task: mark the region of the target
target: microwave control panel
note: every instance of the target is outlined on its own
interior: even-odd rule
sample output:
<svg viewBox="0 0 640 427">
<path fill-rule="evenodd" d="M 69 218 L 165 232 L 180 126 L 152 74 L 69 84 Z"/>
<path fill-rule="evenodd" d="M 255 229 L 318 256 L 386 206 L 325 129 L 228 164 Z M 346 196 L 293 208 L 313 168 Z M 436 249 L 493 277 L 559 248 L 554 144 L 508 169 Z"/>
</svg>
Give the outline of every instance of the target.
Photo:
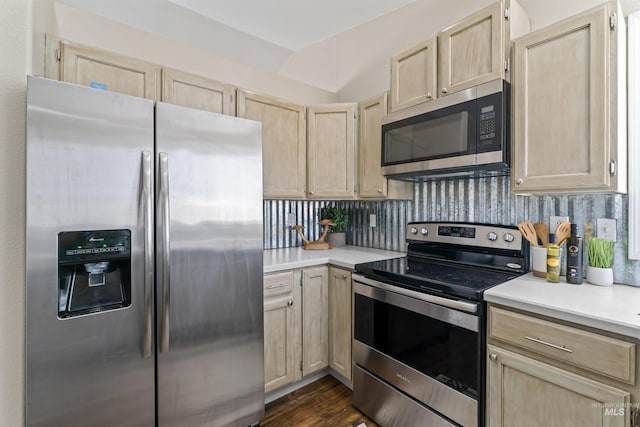
<svg viewBox="0 0 640 427">
<path fill-rule="evenodd" d="M 478 99 L 477 112 L 478 121 L 477 123 L 478 129 L 476 150 L 478 153 L 496 151 L 503 149 L 503 127 L 502 118 L 504 117 L 503 110 L 503 93 L 495 93 Z"/>
<path fill-rule="evenodd" d="M 480 141 L 491 139 L 495 138 L 496 134 L 496 114 L 494 105 L 489 105 L 481 108 L 480 121 L 479 137 Z"/>
</svg>

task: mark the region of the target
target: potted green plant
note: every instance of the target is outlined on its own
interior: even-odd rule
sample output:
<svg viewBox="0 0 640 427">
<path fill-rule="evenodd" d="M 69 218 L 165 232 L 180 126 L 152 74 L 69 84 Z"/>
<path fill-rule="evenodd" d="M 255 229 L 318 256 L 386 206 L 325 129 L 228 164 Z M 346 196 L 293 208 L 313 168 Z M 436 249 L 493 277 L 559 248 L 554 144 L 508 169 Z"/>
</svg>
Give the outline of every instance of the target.
<svg viewBox="0 0 640 427">
<path fill-rule="evenodd" d="M 589 238 L 587 242 L 588 263 L 587 270 L 587 281 L 592 284 L 603 286 L 611 286 L 613 283 L 613 272 L 612 267 L 614 259 L 614 250 L 615 242 L 601 238 Z"/>
<path fill-rule="evenodd" d="M 345 233 L 349 220 L 349 213 L 348 209 L 335 206 L 327 206 L 322 208 L 320 214 L 321 219 L 328 219 L 335 223 L 335 225 L 329 228 L 329 233 L 327 237 L 328 241 L 335 247 L 345 245 Z"/>
</svg>

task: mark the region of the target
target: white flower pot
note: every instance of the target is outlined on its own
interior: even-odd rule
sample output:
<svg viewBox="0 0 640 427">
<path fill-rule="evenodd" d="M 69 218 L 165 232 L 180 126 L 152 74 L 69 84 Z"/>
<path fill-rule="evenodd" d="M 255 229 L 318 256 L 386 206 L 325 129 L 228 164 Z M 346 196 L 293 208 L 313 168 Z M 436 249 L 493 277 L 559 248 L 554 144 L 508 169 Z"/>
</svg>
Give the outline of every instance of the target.
<svg viewBox="0 0 640 427">
<path fill-rule="evenodd" d="M 327 241 L 334 247 L 338 247 L 345 246 L 345 232 L 329 232 L 327 236 Z"/>
<path fill-rule="evenodd" d="M 613 283 L 613 272 L 612 268 L 602 268 L 587 266 L 587 281 L 593 285 L 606 286 L 611 286 Z"/>
</svg>

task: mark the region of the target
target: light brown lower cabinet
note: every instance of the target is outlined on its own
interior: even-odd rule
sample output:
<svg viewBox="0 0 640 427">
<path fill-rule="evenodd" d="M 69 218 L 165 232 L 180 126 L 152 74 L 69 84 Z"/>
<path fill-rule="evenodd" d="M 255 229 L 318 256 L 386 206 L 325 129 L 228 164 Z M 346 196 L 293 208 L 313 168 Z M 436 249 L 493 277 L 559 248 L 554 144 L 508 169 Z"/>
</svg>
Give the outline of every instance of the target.
<svg viewBox="0 0 640 427">
<path fill-rule="evenodd" d="M 304 377 L 323 370 L 329 366 L 328 321 L 329 312 L 328 303 L 328 266 L 321 266 L 264 275 L 264 352 L 265 362 L 265 389 L 267 393 L 300 380 Z"/>
<path fill-rule="evenodd" d="M 265 393 L 295 382 L 300 378 L 299 362 L 300 358 L 300 302 L 299 287 L 294 286 L 296 275 L 293 271 L 268 275 L 264 276 L 264 347 L 265 369 Z"/>
<path fill-rule="evenodd" d="M 329 366 L 336 372 L 350 382 L 352 379 L 351 367 L 352 363 L 352 352 L 351 348 L 352 338 L 352 282 L 351 271 L 331 266 L 329 269 Z"/>
<path fill-rule="evenodd" d="M 486 378 L 487 378 L 486 425 L 490 427 L 530 426 L 559 427 L 569 426 L 612 427 L 616 426 L 635 427 L 639 425 L 640 385 L 636 378 L 636 373 L 640 367 L 640 360 L 636 357 L 640 341 L 634 338 L 490 303 L 488 311 Z"/>
<path fill-rule="evenodd" d="M 323 266 L 305 269 L 302 272 L 302 373 L 303 377 L 326 368 L 329 364 L 328 359 L 328 266 Z"/>
<path fill-rule="evenodd" d="M 629 414 L 625 416 L 630 398 L 630 393 L 503 349 L 489 345 L 487 361 L 487 426 L 516 426 L 525 427 L 529 426 L 562 427 L 571 425 L 576 426 L 604 427 L 627 426 Z"/>
</svg>

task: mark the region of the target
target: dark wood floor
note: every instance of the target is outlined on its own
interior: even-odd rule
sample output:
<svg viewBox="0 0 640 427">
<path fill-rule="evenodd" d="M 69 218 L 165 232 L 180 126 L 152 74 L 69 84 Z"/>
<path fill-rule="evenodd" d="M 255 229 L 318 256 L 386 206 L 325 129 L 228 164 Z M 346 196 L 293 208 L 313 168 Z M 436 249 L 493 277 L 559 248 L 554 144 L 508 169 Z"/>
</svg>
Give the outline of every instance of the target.
<svg viewBox="0 0 640 427">
<path fill-rule="evenodd" d="M 352 393 L 350 389 L 328 374 L 319 380 L 274 401 L 267 405 L 265 418 L 259 425 L 263 427 L 355 427 L 363 423 L 368 427 L 379 427 L 351 405 Z"/>
</svg>

